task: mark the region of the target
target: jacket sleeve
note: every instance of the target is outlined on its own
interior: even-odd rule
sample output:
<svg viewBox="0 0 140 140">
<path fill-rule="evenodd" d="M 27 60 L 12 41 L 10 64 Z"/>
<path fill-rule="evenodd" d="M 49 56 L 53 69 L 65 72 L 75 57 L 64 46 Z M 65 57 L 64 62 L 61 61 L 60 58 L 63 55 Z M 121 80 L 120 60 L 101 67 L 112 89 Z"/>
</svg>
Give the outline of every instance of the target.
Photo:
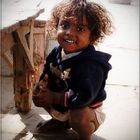
<svg viewBox="0 0 140 140">
<path fill-rule="evenodd" d="M 98 94 L 102 86 L 102 84 L 104 80 L 104 72 L 103 67 L 99 64 L 91 62 L 87 62 L 87 63 L 84 64 L 84 63 L 77 65 L 77 66 L 72 73 L 72 87 L 68 96 L 68 105 L 70 108 L 83 107 L 88 105 L 92 103 L 93 103 L 97 96 L 99 96 Z"/>
</svg>

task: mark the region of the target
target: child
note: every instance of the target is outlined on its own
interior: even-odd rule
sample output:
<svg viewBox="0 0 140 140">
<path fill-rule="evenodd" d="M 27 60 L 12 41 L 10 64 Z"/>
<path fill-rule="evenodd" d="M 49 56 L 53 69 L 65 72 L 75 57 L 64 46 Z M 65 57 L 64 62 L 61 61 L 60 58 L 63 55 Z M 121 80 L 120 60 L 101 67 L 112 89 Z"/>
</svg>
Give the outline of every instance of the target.
<svg viewBox="0 0 140 140">
<path fill-rule="evenodd" d="M 35 87 L 33 91 L 33 100 L 36 106 L 44 108 L 52 117 L 52 119 L 44 123 L 39 123 L 37 127 L 38 131 L 43 132 L 47 132 L 54 129 L 65 130 L 71 128 L 76 131 L 79 136 L 79 140 L 91 140 L 91 136 L 98 128 L 103 122 L 105 118 L 105 115 L 102 111 L 101 105 L 102 107 L 103 102 L 106 98 L 106 93 L 104 89 L 108 73 L 111 68 L 111 66 L 108 62 L 111 56 L 111 55 L 102 52 L 96 51 L 94 47 L 103 40 L 106 35 L 110 35 L 112 32 L 112 23 L 110 19 L 107 11 L 103 7 L 96 3 L 92 2 L 88 2 L 85 0 L 71 0 L 67 1 L 63 1 L 53 9 L 51 26 L 57 29 L 57 38 L 59 46 L 53 49 L 46 59 L 46 63 L 42 74 L 39 82 Z"/>
</svg>

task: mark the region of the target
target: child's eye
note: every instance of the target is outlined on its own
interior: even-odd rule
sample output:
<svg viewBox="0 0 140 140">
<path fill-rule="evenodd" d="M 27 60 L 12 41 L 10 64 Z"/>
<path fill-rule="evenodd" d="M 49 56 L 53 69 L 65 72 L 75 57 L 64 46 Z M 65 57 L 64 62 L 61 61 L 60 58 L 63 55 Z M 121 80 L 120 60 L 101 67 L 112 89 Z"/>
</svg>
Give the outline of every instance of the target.
<svg viewBox="0 0 140 140">
<path fill-rule="evenodd" d="M 86 30 L 84 26 L 82 25 L 78 25 L 77 30 L 79 32 L 84 32 Z"/>
<path fill-rule="evenodd" d="M 63 22 L 59 25 L 63 28 L 61 29 L 65 29 L 64 30 L 69 28 L 69 26 L 70 26 L 68 22 L 64 21 L 66 22 Z"/>
</svg>

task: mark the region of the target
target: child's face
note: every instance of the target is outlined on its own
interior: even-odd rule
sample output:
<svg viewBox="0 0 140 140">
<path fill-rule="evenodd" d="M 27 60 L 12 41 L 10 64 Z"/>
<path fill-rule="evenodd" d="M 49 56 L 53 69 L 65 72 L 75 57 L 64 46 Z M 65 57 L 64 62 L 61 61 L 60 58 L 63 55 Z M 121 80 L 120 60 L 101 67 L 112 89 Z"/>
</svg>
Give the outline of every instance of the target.
<svg viewBox="0 0 140 140">
<path fill-rule="evenodd" d="M 57 38 L 60 45 L 60 47 L 62 47 L 64 49 L 65 53 L 71 53 L 79 51 L 84 49 L 87 48 L 91 41 L 91 33 L 88 27 L 88 24 L 85 16 L 83 16 L 83 21 L 81 22 L 79 22 L 77 17 L 73 16 L 68 17 L 64 16 L 66 17 L 60 18 L 57 31 Z"/>
</svg>

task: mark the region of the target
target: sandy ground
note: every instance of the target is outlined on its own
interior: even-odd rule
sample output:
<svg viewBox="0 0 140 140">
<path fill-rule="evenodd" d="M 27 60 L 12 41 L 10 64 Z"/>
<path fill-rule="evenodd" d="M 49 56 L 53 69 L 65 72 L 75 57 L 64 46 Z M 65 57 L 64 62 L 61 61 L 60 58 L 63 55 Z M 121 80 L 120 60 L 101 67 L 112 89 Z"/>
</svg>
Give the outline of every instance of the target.
<svg viewBox="0 0 140 140">
<path fill-rule="evenodd" d="M 103 109 L 106 114 L 106 120 L 96 132 L 93 136 L 93 140 L 138 140 L 139 138 L 139 91 L 138 87 L 134 87 L 116 86 L 107 85 L 106 90 L 108 94 L 108 98 L 107 99 L 104 103 Z M 47 120 L 51 118 L 47 113 L 46 111 L 45 111 L 41 108 L 36 107 L 33 105 L 31 110 L 27 113 L 23 113 L 19 112 L 14 108 L 11 109 L 8 113 L 4 114 L 2 114 L 2 140 L 28 140 L 32 139 L 39 140 L 76 140 L 77 135 L 71 131 L 70 131 L 63 133 L 50 133 L 42 135 L 36 133 L 35 129 L 37 124 L 42 120 Z"/>
</svg>

